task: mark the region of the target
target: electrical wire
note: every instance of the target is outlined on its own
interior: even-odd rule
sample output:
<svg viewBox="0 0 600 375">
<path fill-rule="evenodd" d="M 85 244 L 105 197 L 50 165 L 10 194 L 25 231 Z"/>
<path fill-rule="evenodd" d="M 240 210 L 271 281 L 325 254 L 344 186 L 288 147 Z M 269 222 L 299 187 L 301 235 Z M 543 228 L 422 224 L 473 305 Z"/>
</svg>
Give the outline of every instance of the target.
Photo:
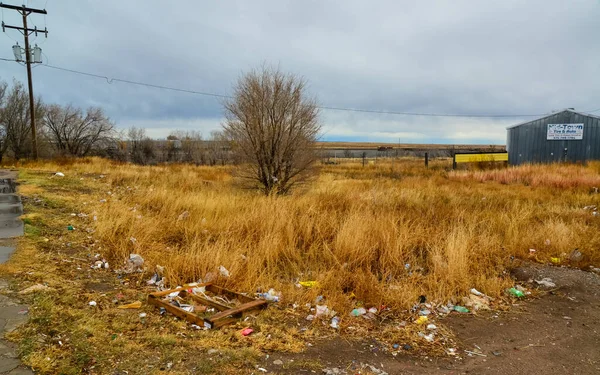
<svg viewBox="0 0 600 375">
<path fill-rule="evenodd" d="M 406 112 L 379 110 L 374 110 L 351 108 L 324 106 L 317 106 L 319 109 L 328 110 L 366 113 L 385 114 L 411 116 L 436 117 L 453 117 L 476 118 L 504 118 L 527 117 L 537 117 L 545 115 L 543 114 L 489 114 L 450 114 L 428 113 Z M 47 64 L 43 64 L 43 66 L 72 73 L 104 79 L 110 84 L 114 82 L 120 82 L 149 87 L 188 93 L 201 95 L 228 99 L 233 97 L 228 95 L 204 92 L 177 88 L 140 82 L 117 78 L 111 78 L 107 76 L 74 70 L 51 65 Z"/>
<path fill-rule="evenodd" d="M 110 78 L 106 76 L 90 73 L 55 66 L 47 64 L 43 64 L 43 66 L 55 69 L 88 76 L 105 79 L 110 85 L 114 82 L 121 82 L 136 85 L 149 87 L 181 92 L 201 95 L 222 98 L 231 98 L 231 96 L 219 94 L 184 89 L 152 84 L 140 82 L 117 78 Z"/>
<path fill-rule="evenodd" d="M 325 110 L 380 114 L 398 115 L 407 116 L 438 117 L 484 118 L 506 118 L 529 117 L 540 117 L 548 115 L 546 114 L 451 114 L 431 113 L 407 112 L 380 110 L 374 110 L 354 108 L 323 106 L 317 106 L 317 108 Z M 104 79 L 109 84 L 116 82 L 120 82 L 135 85 L 161 89 L 199 95 L 227 99 L 233 98 L 229 95 L 221 94 L 192 90 L 173 87 L 154 84 L 112 77 L 71 69 L 65 68 L 44 63 L 40 65 L 45 67 L 81 75 Z M 600 111 L 600 108 L 590 111 L 583 111 L 581 112 L 590 113 Z M 9 61 L 15 61 L 11 59 L 0 58 L 0 60 Z"/>
</svg>

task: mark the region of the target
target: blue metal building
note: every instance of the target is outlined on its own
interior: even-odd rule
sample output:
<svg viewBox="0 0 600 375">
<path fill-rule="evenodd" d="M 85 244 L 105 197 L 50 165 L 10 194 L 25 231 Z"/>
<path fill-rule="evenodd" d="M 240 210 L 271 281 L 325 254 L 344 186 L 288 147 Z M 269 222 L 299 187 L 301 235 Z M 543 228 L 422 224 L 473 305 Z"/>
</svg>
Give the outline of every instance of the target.
<svg viewBox="0 0 600 375">
<path fill-rule="evenodd" d="M 571 108 L 541 118 L 512 126 L 507 128 L 507 149 L 509 156 L 509 164 L 514 165 L 529 163 L 576 162 L 585 162 L 589 160 L 600 160 L 600 117 L 589 114 L 577 112 Z"/>
</svg>

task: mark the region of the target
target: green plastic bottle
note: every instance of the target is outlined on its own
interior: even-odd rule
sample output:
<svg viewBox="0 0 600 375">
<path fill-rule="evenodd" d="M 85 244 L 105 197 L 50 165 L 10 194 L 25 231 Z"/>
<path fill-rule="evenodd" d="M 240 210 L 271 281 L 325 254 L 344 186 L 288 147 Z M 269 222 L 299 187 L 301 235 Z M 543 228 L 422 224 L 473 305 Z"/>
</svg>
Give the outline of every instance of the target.
<svg viewBox="0 0 600 375">
<path fill-rule="evenodd" d="M 465 307 L 457 305 L 455 305 L 453 309 L 458 312 L 463 313 L 468 313 L 471 311 Z"/>
<path fill-rule="evenodd" d="M 515 297 L 520 298 L 525 297 L 524 293 L 521 291 L 513 287 L 508 290 L 509 294 L 510 294 Z"/>
</svg>

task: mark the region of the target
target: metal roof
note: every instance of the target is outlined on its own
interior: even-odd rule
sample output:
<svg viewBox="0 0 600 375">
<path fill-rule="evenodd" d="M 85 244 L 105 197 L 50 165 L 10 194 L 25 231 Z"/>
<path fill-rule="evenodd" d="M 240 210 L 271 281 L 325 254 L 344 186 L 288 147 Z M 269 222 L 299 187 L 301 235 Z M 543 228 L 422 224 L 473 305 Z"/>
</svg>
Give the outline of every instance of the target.
<svg viewBox="0 0 600 375">
<path fill-rule="evenodd" d="M 580 115 L 598 119 L 600 119 L 600 116 L 593 115 L 588 113 L 580 112 L 574 110 L 569 108 L 563 110 L 561 110 L 533 120 L 529 120 L 515 125 L 511 125 L 505 129 L 510 129 L 514 128 L 531 123 L 535 121 L 542 120 L 553 116 L 561 113 L 568 112 L 574 113 Z"/>
</svg>

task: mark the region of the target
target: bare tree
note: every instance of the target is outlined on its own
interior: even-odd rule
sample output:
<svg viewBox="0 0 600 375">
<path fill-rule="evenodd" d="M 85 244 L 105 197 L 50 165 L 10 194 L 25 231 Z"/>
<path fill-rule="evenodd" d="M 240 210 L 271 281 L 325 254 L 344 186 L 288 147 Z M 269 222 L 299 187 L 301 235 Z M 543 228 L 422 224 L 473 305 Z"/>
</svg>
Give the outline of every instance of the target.
<svg viewBox="0 0 600 375">
<path fill-rule="evenodd" d="M 206 147 L 206 160 L 208 164 L 213 165 L 219 164 L 224 165 L 230 161 L 230 143 L 226 137 L 222 132 L 218 131 L 212 131 Z"/>
<path fill-rule="evenodd" d="M 203 147 L 202 136 L 200 132 L 192 130 L 187 131 L 177 130 L 171 134 L 179 141 L 179 147 L 181 155 L 180 161 L 187 163 L 203 164 L 204 157 L 203 152 Z"/>
<path fill-rule="evenodd" d="M 146 135 L 145 129 L 141 128 L 132 127 L 128 129 L 128 141 L 130 148 L 130 153 L 131 161 L 138 164 L 149 164 L 154 162 L 156 158 L 156 150 L 154 141 L 148 137 Z"/>
<path fill-rule="evenodd" d="M 225 120 L 223 126 L 225 134 L 233 143 L 234 150 L 242 159 L 244 168 L 242 176 L 254 180 L 267 195 L 275 192 L 280 194 L 287 193 L 293 185 L 309 176 L 313 165 L 317 158 L 314 147 L 320 128 L 318 120 L 318 111 L 315 100 L 306 96 L 306 81 L 292 74 L 286 74 L 277 69 L 263 67 L 241 77 L 234 88 L 233 98 L 224 102 Z"/>
<path fill-rule="evenodd" d="M 28 95 L 23 85 L 15 80 L 6 98 L 2 111 L 2 126 L 5 130 L 6 134 L 6 141 L 8 148 L 12 151 L 14 158 L 18 160 L 23 157 L 27 156 L 32 150 L 29 103 Z M 44 105 L 39 97 L 34 102 L 34 111 L 36 118 L 42 118 L 44 111 Z M 40 128 L 40 134 L 44 130 Z"/>
<path fill-rule="evenodd" d="M 52 105 L 47 108 L 44 118 L 44 122 L 48 130 L 51 142 L 55 149 L 60 153 L 64 155 L 77 156 L 85 156 L 107 147 L 114 140 L 115 134 L 115 126 L 104 113 L 102 109 L 92 107 L 88 108 L 84 116 L 82 110 L 70 104 L 63 107 L 58 105 Z"/>
</svg>

